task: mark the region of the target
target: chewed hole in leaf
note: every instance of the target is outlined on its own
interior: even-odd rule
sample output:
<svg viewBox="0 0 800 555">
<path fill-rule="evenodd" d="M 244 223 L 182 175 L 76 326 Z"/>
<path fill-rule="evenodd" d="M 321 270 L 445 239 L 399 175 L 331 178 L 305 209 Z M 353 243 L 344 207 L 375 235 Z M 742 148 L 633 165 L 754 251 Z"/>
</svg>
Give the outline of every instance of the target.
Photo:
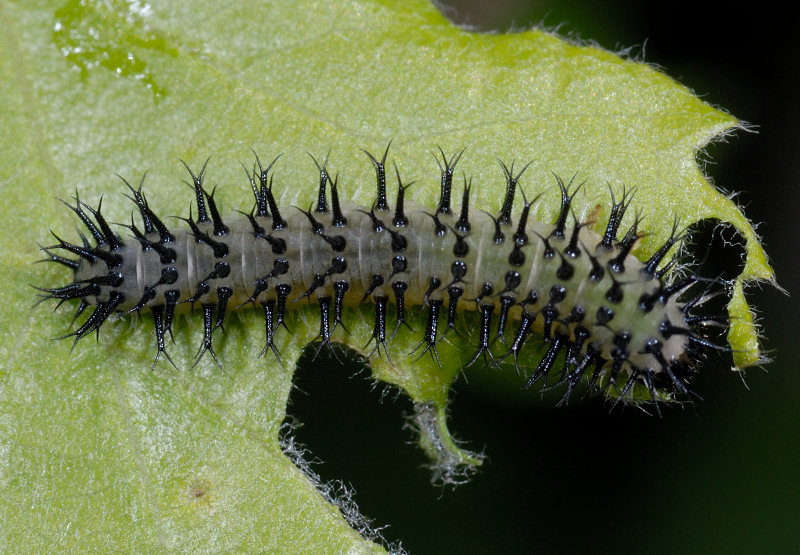
<svg viewBox="0 0 800 555">
<path fill-rule="evenodd" d="M 404 483 L 430 494 L 429 473 L 421 466 L 425 461 L 424 456 L 417 447 L 413 435 L 404 426 L 413 404 L 407 395 L 373 380 L 363 362 L 355 353 L 335 344 L 335 354 L 325 347 L 317 354 L 317 345 L 311 343 L 298 363 L 287 411 L 287 421 L 296 422 L 297 426 L 292 432 L 294 441 L 305 448 L 312 458 L 307 462 L 323 483 L 332 483 L 340 479 L 355 492 L 359 512 L 379 524 L 401 520 L 404 508 L 387 501 L 398 497 Z M 399 540 L 394 527 L 381 531 L 387 541 Z"/>
<path fill-rule="evenodd" d="M 712 269 L 720 279 L 728 281 L 738 278 L 744 269 L 746 259 L 745 240 L 734 226 L 725 224 L 715 219 L 704 219 L 688 227 L 688 235 L 690 239 L 687 243 L 687 260 L 695 261 L 694 266 L 702 265 L 696 269 L 705 275 L 709 275 Z"/>
</svg>

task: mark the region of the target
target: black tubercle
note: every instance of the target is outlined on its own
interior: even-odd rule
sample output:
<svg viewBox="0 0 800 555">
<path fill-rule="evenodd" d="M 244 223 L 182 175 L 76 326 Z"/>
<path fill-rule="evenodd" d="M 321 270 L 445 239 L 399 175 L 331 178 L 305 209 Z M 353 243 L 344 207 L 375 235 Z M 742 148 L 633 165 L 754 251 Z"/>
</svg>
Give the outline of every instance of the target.
<svg viewBox="0 0 800 555">
<path fill-rule="evenodd" d="M 194 303 L 198 302 L 202 298 L 210 292 L 210 285 L 204 281 L 199 281 L 195 287 L 195 293 L 188 298 L 180 302 L 190 304 L 190 306 L 194 307 Z"/>
<path fill-rule="evenodd" d="M 87 283 L 116 288 L 122 284 L 124 280 L 124 276 L 118 272 L 109 272 L 108 274 L 96 276 L 80 281 L 83 283 Z"/>
<path fill-rule="evenodd" d="M 570 258 L 576 258 L 580 257 L 582 251 L 581 250 L 578 242 L 579 238 L 580 230 L 583 224 L 579 224 L 577 219 L 574 224 L 573 229 L 569 242 L 567 246 L 564 250 L 564 254 L 565 254 Z"/>
<path fill-rule="evenodd" d="M 447 227 L 440 221 L 438 216 L 439 212 L 434 213 L 436 214 L 428 214 L 434 222 L 434 233 L 437 237 L 441 237 L 445 236 L 447 231 Z"/>
<path fill-rule="evenodd" d="M 590 281 L 601 281 L 605 275 L 605 271 L 603 267 L 599 262 L 597 258 L 589 254 L 590 259 L 592 266 L 589 275 Z"/>
<path fill-rule="evenodd" d="M 255 286 L 253 291 L 247 301 L 244 302 L 243 305 L 249 303 L 255 305 L 256 302 L 261 294 L 269 289 L 269 279 L 266 277 L 262 277 L 257 279 L 256 279 L 254 284 Z"/>
<path fill-rule="evenodd" d="M 322 288 L 325 284 L 325 274 L 315 273 L 312 279 L 312 282 L 305 292 L 294 301 L 296 302 L 305 299 L 311 296 L 317 289 Z"/>
<path fill-rule="evenodd" d="M 370 282 L 364 295 L 362 299 L 362 302 L 366 300 L 376 289 L 384 284 L 384 278 L 379 274 L 373 274 L 370 279 Z"/>
<path fill-rule="evenodd" d="M 391 248 L 393 253 L 397 253 L 404 252 L 408 246 L 408 242 L 405 236 L 401 233 L 393 230 L 387 227 L 387 231 L 391 234 Z"/>
<path fill-rule="evenodd" d="M 182 219 L 187 222 L 197 243 L 202 243 L 208 245 L 213 251 L 214 256 L 217 258 L 222 258 L 228 255 L 229 249 L 228 244 L 225 242 L 212 239 L 210 235 L 200 230 L 193 218 L 190 209 L 190 215 L 188 219 Z"/>
<path fill-rule="evenodd" d="M 466 263 L 460 260 L 455 260 L 451 265 L 450 269 L 453 280 L 450 284 L 455 284 L 463 281 L 468 271 L 468 267 Z"/>
<path fill-rule="evenodd" d="M 552 331 L 552 324 L 557 321 L 561 313 L 557 306 L 566 297 L 567 291 L 565 287 L 560 285 L 555 285 L 550 289 L 549 296 L 549 303 L 543 307 L 541 312 L 544 320 L 543 329 L 543 334 L 545 342 L 549 342 L 553 336 Z"/>
<path fill-rule="evenodd" d="M 318 235 L 330 245 L 332 250 L 338 253 L 344 251 L 346 247 L 346 239 L 340 235 L 327 235 L 324 231 L 324 225 L 317 221 L 313 216 L 310 210 L 308 211 L 297 209 L 305 214 L 312 228 L 312 233 Z"/>
<path fill-rule="evenodd" d="M 372 231 L 375 233 L 380 233 L 386 229 L 384 222 L 377 217 L 375 213 L 375 207 L 373 206 L 369 212 L 363 210 L 359 210 L 370 217 L 372 224 Z"/>
<path fill-rule="evenodd" d="M 521 282 L 521 276 L 519 272 L 513 270 L 506 272 L 504 279 L 505 287 L 500 294 L 509 292 L 513 293 L 519 286 Z"/>
<path fill-rule="evenodd" d="M 494 287 L 492 282 L 484 282 L 479 292 L 478 296 L 474 299 L 476 306 L 480 304 L 482 300 L 493 295 L 494 291 Z"/>
<path fill-rule="evenodd" d="M 493 243 L 497 245 L 502 244 L 505 240 L 505 235 L 501 228 L 499 219 L 484 211 L 493 221 L 495 230 L 493 236 Z"/>
<path fill-rule="evenodd" d="M 565 281 L 569 281 L 574 274 L 575 269 L 573 265 L 564 256 L 559 253 L 561 260 L 561 264 L 557 270 L 556 275 L 560 280 Z"/>
<path fill-rule="evenodd" d="M 508 260 L 509 264 L 516 267 L 520 267 L 524 265 L 526 258 L 524 253 L 519 245 L 514 245 L 512 252 L 509 255 Z"/>
<path fill-rule="evenodd" d="M 156 295 L 155 288 L 151 286 L 146 286 L 142 295 L 139 300 L 132 308 L 124 313 L 127 314 L 134 312 L 139 313 L 148 303 L 154 299 Z"/>
<path fill-rule="evenodd" d="M 612 341 L 614 345 L 610 353 L 613 361 L 610 371 L 609 381 L 612 385 L 616 385 L 616 380 L 622 368 L 622 366 L 628 359 L 630 355 L 628 348 L 632 337 L 630 332 L 624 330 L 616 333 Z"/>
<path fill-rule="evenodd" d="M 317 221 L 312 214 L 310 210 L 308 211 L 298 208 L 307 218 L 311 226 L 313 234 L 320 235 L 324 235 L 324 225 Z"/>
<path fill-rule="evenodd" d="M 402 272 L 406 271 L 408 265 L 406 257 L 402 255 L 395 255 L 392 259 L 392 276 Z"/>
<path fill-rule="evenodd" d="M 454 235 L 456 235 L 456 241 L 453 247 L 453 255 L 458 258 L 462 258 L 466 257 L 469 253 L 469 245 L 466 239 L 466 235 L 463 236 L 458 234 L 458 232 L 454 232 Z"/>
<path fill-rule="evenodd" d="M 602 306 L 597 310 L 596 317 L 596 324 L 604 326 L 607 324 L 613 319 L 615 314 L 613 309 L 607 306 Z"/>
<path fill-rule="evenodd" d="M 281 255 L 285 253 L 287 248 L 286 241 L 280 237 L 274 237 L 266 232 L 263 227 L 260 226 L 252 214 L 245 214 L 250 222 L 253 229 L 254 238 L 263 239 L 270 245 L 272 253 L 276 255 Z"/>
<path fill-rule="evenodd" d="M 611 287 L 606 291 L 605 296 L 606 300 L 614 304 L 619 304 L 623 300 L 624 296 L 622 285 L 619 281 L 613 280 Z"/>
<path fill-rule="evenodd" d="M 133 220 L 133 214 L 131 217 L 131 225 L 119 224 L 122 225 L 131 231 L 142 247 L 142 251 L 147 251 L 152 250 L 158 253 L 161 264 L 171 264 L 176 261 L 177 255 L 175 249 L 164 245 L 164 243 L 160 241 L 150 241 L 142 231 L 138 229 Z"/>
</svg>

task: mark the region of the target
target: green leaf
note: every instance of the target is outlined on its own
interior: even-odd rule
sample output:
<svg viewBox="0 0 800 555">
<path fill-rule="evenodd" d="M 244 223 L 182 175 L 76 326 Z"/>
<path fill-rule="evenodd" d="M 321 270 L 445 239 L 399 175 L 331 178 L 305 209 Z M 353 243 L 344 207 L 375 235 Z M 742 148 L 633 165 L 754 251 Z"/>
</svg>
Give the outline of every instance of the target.
<svg viewBox="0 0 800 555">
<path fill-rule="evenodd" d="M 0 113 L 2 120 L 0 181 L 6 209 L 0 223 L 4 272 L 0 278 L 0 301 L 5 308 L 0 347 L 0 547 L 9 550 L 195 550 L 369 551 L 379 547 L 361 537 L 283 452 L 289 436 L 281 434 L 295 361 L 317 330 L 311 309 L 293 311 L 289 333 L 280 336 L 283 365 L 260 357 L 262 323 L 248 310 L 214 343 L 226 369 L 221 371 L 206 360 L 192 369 L 200 327 L 197 317 L 179 322 L 170 352 L 180 370 L 163 363 L 150 371 L 153 352 L 150 316 L 105 325 L 98 343 L 86 340 L 70 352 L 69 342 L 49 339 L 64 334 L 70 321 L 66 310 L 31 309 L 35 293 L 27 284 L 49 286 L 66 281 L 66 272 L 36 264 L 35 242 L 50 243 L 47 227 L 71 239 L 72 215 L 52 197 L 68 198 L 76 188 L 92 205 L 106 192 L 104 210 L 113 221 L 126 222 L 130 210 L 115 172 L 133 181 L 149 170 L 145 191 L 158 213 L 185 215 L 190 198 L 178 158 L 198 167 L 211 154 L 207 183 L 222 185 L 218 196 L 227 210 L 248 210 L 250 202 L 239 161 L 248 161 L 251 147 L 264 158 L 283 153 L 275 177 L 284 205 L 308 206 L 313 201 L 315 173 L 307 152 L 319 157 L 332 148 L 330 168 L 339 172 L 342 195 L 364 206 L 374 199 L 374 175 L 361 147 L 378 154 L 392 138 L 390 161 L 397 164 L 415 201 L 432 206 L 438 193 L 438 172 L 430 153 L 439 144 L 448 154 L 467 147 L 459 167 L 474 177 L 477 206 L 496 211 L 504 185 L 495 157 L 530 164 L 522 184 L 529 196 L 543 191 L 535 216 L 552 222 L 560 204 L 551 173 L 586 181 L 575 210 L 586 217 L 609 204 L 608 188 L 637 187 L 634 208 L 642 214 L 648 235 L 636 254 L 647 257 L 669 234 L 675 215 L 685 225 L 708 217 L 732 224 L 746 240 L 747 258 L 728 310 L 734 319 L 729 336 L 739 368 L 759 362 L 757 331 L 742 291 L 748 281 L 774 279 L 756 233 L 732 201 L 709 185 L 695 161 L 699 148 L 739 126 L 735 118 L 708 105 L 658 71 L 598 49 L 574 45 L 539 30 L 509 35 L 477 35 L 455 28 L 424 1 L 276 2 L 256 6 L 248 2 L 163 2 L 154 7 L 134 1 L 73 0 L 66 3 L 29 2 L 0 4 Z M 428 357 L 406 357 L 420 339 L 407 333 L 391 344 L 395 364 L 372 358 L 374 377 L 402 388 L 416 401 L 423 445 L 445 480 L 457 480 L 459 471 L 480 461 L 454 445 L 443 412 L 451 383 L 472 351 L 459 339 L 441 345 L 442 369 Z M 371 333 L 369 309 L 348 313 L 354 349 Z M 423 327 L 422 314 L 414 313 L 415 328 Z"/>
</svg>

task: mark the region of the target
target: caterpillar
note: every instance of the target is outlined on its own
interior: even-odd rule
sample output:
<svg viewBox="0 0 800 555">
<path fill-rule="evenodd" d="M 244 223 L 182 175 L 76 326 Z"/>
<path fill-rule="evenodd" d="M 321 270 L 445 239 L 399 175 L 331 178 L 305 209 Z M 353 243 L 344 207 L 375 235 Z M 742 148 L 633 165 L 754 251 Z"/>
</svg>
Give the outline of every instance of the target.
<svg viewBox="0 0 800 555">
<path fill-rule="evenodd" d="M 542 334 L 548 350 L 528 375 L 526 388 L 547 377 L 564 354 L 559 383 L 566 384 L 565 400 L 582 379 L 591 387 L 614 385 L 623 401 L 636 383 L 644 384 L 653 402 L 675 395 L 698 397 L 687 385 L 697 366 L 709 350 L 725 350 L 706 335 L 707 325 L 728 326 L 727 315 L 694 314 L 720 281 L 675 271 L 675 257 L 663 262 L 684 237 L 676 221 L 668 239 L 644 262 L 631 253 L 642 235 L 638 216 L 620 239 L 620 227 L 635 192 L 624 189 L 619 199 L 611 191 L 611 208 L 602 234 L 574 215 L 571 201 L 580 188 L 555 177 L 561 201 L 556 223 L 538 222 L 530 216 L 536 198 L 528 199 L 519 183 L 528 165 L 519 170 L 500 161 L 506 192 L 496 214 L 470 208 L 471 182 L 465 176 L 459 209 L 453 203 L 453 177 L 464 150 L 447 157 L 439 148 L 440 200 L 435 207 L 420 206 L 405 198 L 407 189 L 396 166 L 397 193 L 392 207 L 387 196 L 386 149 L 381 159 L 364 150 L 375 171 L 377 194 L 371 205 L 347 204 L 339 198 L 338 177 L 328 174 L 328 156 L 321 163 L 311 156 L 319 174 L 318 200 L 308 208 L 279 206 L 273 191 L 274 168 L 280 156 L 264 165 L 256 154 L 252 171 L 243 166 L 255 200 L 252 210 L 226 221 L 204 180 L 208 159 L 197 174 L 184 162 L 195 197 L 196 215 L 191 209 L 184 229 L 170 229 L 149 205 L 143 190 L 144 176 L 138 188 L 123 180 L 140 215 L 141 227 L 131 219 L 128 238 L 115 232 L 101 212 L 75 196 L 73 204 L 64 201 L 89 232 L 79 244 L 67 242 L 51 231 L 57 243 L 42 248 L 47 260 L 70 268 L 75 278 L 63 287 L 40 288 L 42 300 L 77 301 L 73 322 L 91 306 L 91 313 L 77 328 L 59 339 L 74 337 L 74 343 L 96 331 L 111 317 L 150 311 L 154 326 L 157 364 L 162 356 L 174 366 L 165 346 L 177 312 L 200 306 L 204 330 L 197 361 L 207 353 L 219 365 L 212 339 L 231 310 L 250 307 L 264 311 L 265 341 L 261 355 L 270 351 L 281 361 L 274 339 L 285 325 L 286 313 L 304 299 L 319 304 L 319 347 L 332 346 L 340 329 L 345 330 L 343 307 L 370 303 L 374 316 L 370 356 L 386 356 L 391 362 L 391 341 L 397 333 L 407 333 L 406 307 L 421 306 L 427 311 L 426 324 L 413 357 L 430 355 L 441 365 L 436 345 L 457 327 L 457 313 L 468 310 L 478 312 L 477 342 L 469 366 L 481 359 L 494 366 L 510 358 L 519 374 L 521 352 L 532 333 Z M 522 197 L 521 210 L 513 210 L 518 191 Z M 700 283 L 700 291 L 684 299 Z"/>
</svg>

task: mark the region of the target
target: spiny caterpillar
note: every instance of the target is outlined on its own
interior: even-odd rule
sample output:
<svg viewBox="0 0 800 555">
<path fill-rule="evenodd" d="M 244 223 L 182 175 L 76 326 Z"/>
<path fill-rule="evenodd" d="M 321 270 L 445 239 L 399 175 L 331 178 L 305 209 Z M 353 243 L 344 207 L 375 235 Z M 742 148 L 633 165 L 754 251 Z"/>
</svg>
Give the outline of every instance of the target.
<svg viewBox="0 0 800 555">
<path fill-rule="evenodd" d="M 370 206 L 347 206 L 339 200 L 338 177 L 330 178 L 326 163 L 312 158 L 320 174 L 316 207 L 279 207 L 273 192 L 273 169 L 279 157 L 264 167 L 257 156 L 251 172 L 244 168 L 256 202 L 252 210 L 225 222 L 213 197 L 204 187 L 205 164 L 197 175 L 184 163 L 191 177 L 197 212 L 184 219 L 188 228 L 171 230 L 150 207 L 140 185 L 136 189 L 123 179 L 141 216 L 141 225 L 123 225 L 133 236 L 124 239 L 113 231 L 101 213 L 76 197 L 74 206 L 65 202 L 87 228 L 94 244 L 83 235 L 81 244 L 68 243 L 53 233 L 58 243 L 43 249 L 47 259 L 74 270 L 74 281 L 62 287 L 41 289 L 44 299 L 78 300 L 75 319 L 91 306 L 93 311 L 69 336 L 76 342 L 99 328 L 113 313 L 122 316 L 147 310 L 152 313 L 157 347 L 154 366 L 162 355 L 172 363 L 164 345 L 178 310 L 201 306 L 204 332 L 197 361 L 207 352 L 218 364 L 211 337 L 231 309 L 259 306 L 264 315 L 266 339 L 261 355 L 270 350 L 281 360 L 274 339 L 297 300 L 314 298 L 319 306 L 319 341 L 329 347 L 345 329 L 342 307 L 372 303 L 373 309 L 372 353 L 390 358 L 391 339 L 406 325 L 406 307 L 422 305 L 428 315 L 415 357 L 428 353 L 439 363 L 437 343 L 455 328 L 459 310 L 478 311 L 477 344 L 469 365 L 481 358 L 496 365 L 511 356 L 518 373 L 520 355 L 531 333 L 540 332 L 549 348 L 527 380 L 527 388 L 548 375 L 564 352 L 560 381 L 566 384 L 565 400 L 584 376 L 591 386 L 615 387 L 621 401 L 637 382 L 644 384 L 654 402 L 674 394 L 693 395 L 686 382 L 707 350 L 723 350 L 702 333 L 708 324 L 728 326 L 727 316 L 692 314 L 720 281 L 674 272 L 674 262 L 661 263 L 682 237 L 676 224 L 666 242 L 644 263 L 630 253 L 641 236 L 638 217 L 620 240 L 617 234 L 632 198 L 631 190 L 611 199 L 610 214 L 602 236 L 574 216 L 570 205 L 577 190 L 556 177 L 561 197 L 560 213 L 554 224 L 536 221 L 530 215 L 533 202 L 524 195 L 521 211 L 513 211 L 518 183 L 528 165 L 517 172 L 500 162 L 507 187 L 499 214 L 469 209 L 471 183 L 465 182 L 459 211 L 452 203 L 453 174 L 464 151 L 439 158 L 441 199 L 432 209 L 409 202 L 397 166 L 397 195 L 392 208 L 387 197 L 386 167 L 388 148 L 380 160 L 367 152 L 377 177 L 377 196 Z M 678 298 L 698 283 L 706 286 L 685 302 Z M 57 251 L 65 251 L 78 258 L 62 257 Z"/>
</svg>

